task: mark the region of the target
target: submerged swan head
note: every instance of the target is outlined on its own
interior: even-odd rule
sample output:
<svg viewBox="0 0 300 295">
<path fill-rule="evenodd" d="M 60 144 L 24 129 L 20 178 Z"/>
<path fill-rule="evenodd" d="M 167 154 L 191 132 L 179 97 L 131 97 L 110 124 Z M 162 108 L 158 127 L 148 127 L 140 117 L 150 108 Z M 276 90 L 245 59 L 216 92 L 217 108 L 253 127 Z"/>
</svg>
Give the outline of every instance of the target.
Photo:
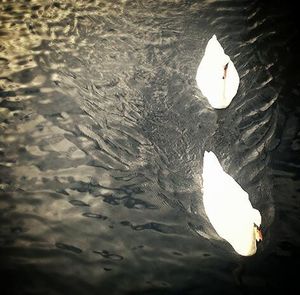
<svg viewBox="0 0 300 295">
<path fill-rule="evenodd" d="M 224 171 L 217 158 L 213 152 L 205 152 L 204 156 L 203 173 L 203 202 L 206 215 L 219 236 L 228 241 L 237 253 L 241 255 L 248 256 L 252 255 L 256 253 L 256 242 L 262 240 L 260 229 L 261 221 L 261 216 L 260 212 L 252 207 L 248 195 L 233 178 Z"/>
<path fill-rule="evenodd" d="M 239 76 L 235 67 L 228 55 L 225 54 L 221 45 L 218 41 L 215 34 L 209 41 L 206 47 L 204 57 L 203 57 L 197 70 L 196 79 L 197 84 L 202 93 L 208 100 L 212 107 L 218 109 L 226 108 L 231 102 L 233 98 L 236 94 L 239 86 Z"/>
</svg>

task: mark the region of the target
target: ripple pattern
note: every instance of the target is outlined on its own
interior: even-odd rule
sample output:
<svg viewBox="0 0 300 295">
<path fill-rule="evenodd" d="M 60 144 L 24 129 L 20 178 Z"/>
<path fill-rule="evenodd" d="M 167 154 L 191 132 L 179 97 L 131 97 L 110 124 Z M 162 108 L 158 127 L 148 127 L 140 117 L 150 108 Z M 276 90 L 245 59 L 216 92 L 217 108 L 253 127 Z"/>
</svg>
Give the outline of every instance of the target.
<svg viewBox="0 0 300 295">
<path fill-rule="evenodd" d="M 290 267 L 299 257 L 298 156 L 300 147 L 299 118 L 299 76 L 293 68 L 299 68 L 299 48 L 295 46 L 300 30 L 291 22 L 298 18 L 276 0 L 270 7 L 257 1 L 132 0 L 50 1 L 12 1 L 0 2 L 0 254 L 0 276 L 5 283 L 3 293 L 11 294 L 67 294 L 138 294 L 250 294 L 292 289 L 295 276 Z M 264 241 L 253 259 L 241 260 L 226 243 L 215 234 L 203 211 L 201 185 L 202 159 L 204 150 L 212 150 L 218 155 L 225 170 L 233 176 L 248 193 L 254 206 L 262 212 Z M 237 67 L 241 80 L 239 91 L 227 110 L 212 110 L 196 86 L 195 75 L 207 42 L 214 33 Z"/>
</svg>

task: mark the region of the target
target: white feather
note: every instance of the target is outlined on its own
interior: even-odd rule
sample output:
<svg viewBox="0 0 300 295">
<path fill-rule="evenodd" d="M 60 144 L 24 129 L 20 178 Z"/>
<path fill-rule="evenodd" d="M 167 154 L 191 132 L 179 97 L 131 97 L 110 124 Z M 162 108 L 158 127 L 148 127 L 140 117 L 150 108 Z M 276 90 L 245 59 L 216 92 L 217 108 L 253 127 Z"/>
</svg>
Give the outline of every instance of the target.
<svg viewBox="0 0 300 295">
<path fill-rule="evenodd" d="M 239 76 L 235 67 L 228 55 L 225 54 L 223 49 L 216 37 L 216 35 L 214 35 L 209 41 L 206 47 L 204 57 L 203 57 L 197 70 L 196 79 L 197 84 L 202 93 L 208 100 L 212 107 L 218 109 L 226 108 L 231 102 L 233 98 L 236 94 L 239 86 Z"/>
<path fill-rule="evenodd" d="M 256 240 L 254 223 L 259 227 L 261 223 L 261 216 L 259 211 L 253 208 L 249 200 L 248 195 L 233 178 L 224 171 L 217 158 L 213 152 L 205 152 L 204 156 L 203 173 L 203 202 L 205 211 L 211 223 L 219 236 L 226 240 L 231 244 L 235 251 L 241 255 L 248 256 L 256 253 Z"/>
</svg>

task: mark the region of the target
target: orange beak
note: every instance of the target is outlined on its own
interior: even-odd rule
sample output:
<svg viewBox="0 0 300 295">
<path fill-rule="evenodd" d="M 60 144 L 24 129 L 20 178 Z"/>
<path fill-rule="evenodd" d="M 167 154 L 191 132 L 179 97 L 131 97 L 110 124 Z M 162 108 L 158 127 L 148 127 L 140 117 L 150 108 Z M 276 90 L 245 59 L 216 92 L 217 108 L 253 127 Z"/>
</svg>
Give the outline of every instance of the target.
<svg viewBox="0 0 300 295">
<path fill-rule="evenodd" d="M 262 241 L 263 237 L 262 236 L 261 230 L 255 225 L 254 227 L 255 227 L 254 231 L 255 229 L 255 237 L 257 242 Z"/>
</svg>

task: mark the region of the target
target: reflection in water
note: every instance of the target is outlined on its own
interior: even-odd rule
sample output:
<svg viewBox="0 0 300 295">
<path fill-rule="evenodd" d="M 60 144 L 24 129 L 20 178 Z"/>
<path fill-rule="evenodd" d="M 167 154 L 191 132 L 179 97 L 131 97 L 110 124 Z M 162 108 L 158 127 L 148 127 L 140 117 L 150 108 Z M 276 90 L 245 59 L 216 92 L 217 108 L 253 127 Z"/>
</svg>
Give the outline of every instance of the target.
<svg viewBox="0 0 300 295">
<path fill-rule="evenodd" d="M 292 288 L 293 273 L 288 269 L 292 261 L 296 261 L 299 226 L 296 193 L 300 188 L 296 172 L 298 165 L 295 155 L 299 150 L 299 107 L 292 102 L 299 94 L 298 75 L 289 73 L 295 61 L 290 57 L 298 51 L 292 44 L 298 30 L 293 27 L 294 37 L 289 38 L 292 24 L 286 21 L 289 17 L 284 9 L 260 7 L 250 1 L 106 1 L 51 1 L 3 1 L 0 5 L 0 107 L 1 179 L 0 218 L 1 276 L 6 282 L 2 289 L 10 294 L 142 294 L 207 294 L 236 294 Z M 264 240 L 254 257 L 245 260 L 237 256 L 229 245 L 217 236 L 203 212 L 201 187 L 202 161 L 204 149 L 215 151 L 225 169 L 248 192 L 253 206 L 261 211 Z M 205 46 L 213 34 L 217 35 L 226 52 L 234 61 L 241 78 L 240 89 L 227 110 L 215 111 L 197 89 L 195 79 L 197 67 L 204 53 Z"/>
</svg>

